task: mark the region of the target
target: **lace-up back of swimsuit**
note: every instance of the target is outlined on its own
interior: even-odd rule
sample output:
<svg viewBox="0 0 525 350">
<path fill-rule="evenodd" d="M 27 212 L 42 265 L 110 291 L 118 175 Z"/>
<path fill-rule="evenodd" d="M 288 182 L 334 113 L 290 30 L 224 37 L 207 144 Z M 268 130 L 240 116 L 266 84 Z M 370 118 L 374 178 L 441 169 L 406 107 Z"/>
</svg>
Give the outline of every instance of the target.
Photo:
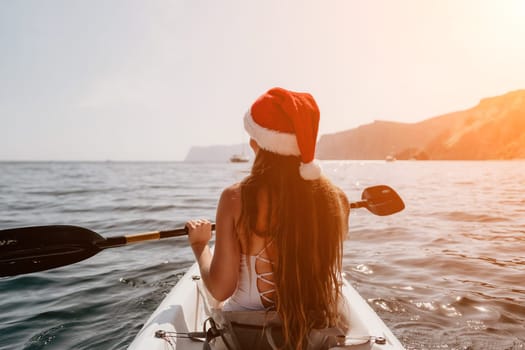
<svg viewBox="0 0 525 350">
<path fill-rule="evenodd" d="M 272 309 L 275 305 L 274 297 L 275 293 L 275 284 L 273 278 L 273 263 L 268 257 L 267 249 L 272 244 L 271 240 L 268 244 L 255 255 L 251 255 L 241 254 L 240 271 L 238 285 L 234 293 L 225 303 L 223 309 L 227 311 L 257 310 Z"/>
</svg>

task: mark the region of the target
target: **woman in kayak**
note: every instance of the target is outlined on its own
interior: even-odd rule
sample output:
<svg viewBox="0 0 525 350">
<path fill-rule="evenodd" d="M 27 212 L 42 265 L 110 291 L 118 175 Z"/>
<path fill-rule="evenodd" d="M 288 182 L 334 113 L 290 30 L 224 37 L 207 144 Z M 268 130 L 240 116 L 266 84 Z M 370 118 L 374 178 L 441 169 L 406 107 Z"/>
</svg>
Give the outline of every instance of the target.
<svg viewBox="0 0 525 350">
<path fill-rule="evenodd" d="M 256 155 L 250 175 L 240 182 L 225 189 L 220 197 L 216 217 L 216 236 L 214 252 L 210 251 L 211 225 L 208 220 L 193 220 L 188 222 L 189 240 L 199 265 L 203 281 L 214 298 L 224 302 L 224 310 L 276 310 L 282 320 L 284 341 L 287 348 L 302 349 L 311 329 L 341 326 L 342 321 L 339 312 L 342 260 L 342 246 L 348 230 L 349 203 L 344 193 L 324 176 L 314 158 L 320 112 L 311 94 L 294 92 L 279 88 L 272 88 L 254 103 L 244 119 L 245 128 L 251 137 L 250 143 Z"/>
</svg>

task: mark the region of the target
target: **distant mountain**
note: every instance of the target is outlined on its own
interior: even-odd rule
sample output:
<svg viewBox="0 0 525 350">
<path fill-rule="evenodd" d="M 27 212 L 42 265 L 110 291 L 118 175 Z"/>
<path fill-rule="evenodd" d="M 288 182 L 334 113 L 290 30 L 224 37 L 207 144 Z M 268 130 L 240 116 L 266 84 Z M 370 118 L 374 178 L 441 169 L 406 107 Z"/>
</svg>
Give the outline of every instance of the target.
<svg viewBox="0 0 525 350">
<path fill-rule="evenodd" d="M 414 123 L 403 123 L 379 121 L 346 131 L 321 136 L 317 148 L 317 159 L 383 159 L 390 155 L 400 159 L 434 159 L 439 160 L 452 159 L 456 160 L 507 159 L 525 158 L 525 90 L 519 90 L 500 96 L 484 99 L 476 106 L 468 110 L 455 112 Z"/>
<path fill-rule="evenodd" d="M 501 159 L 525 159 L 525 90 L 518 90 L 501 96 L 486 98 L 473 108 L 427 119 L 417 123 L 402 123 L 386 121 L 378 121 L 341 132 L 321 136 L 318 143 L 316 157 L 320 159 L 384 159 L 388 156 L 393 156 L 399 159 L 468 160 Z M 253 158 L 250 148 L 245 144 L 221 145 L 201 147 L 192 147 L 186 157 L 185 161 L 202 162 L 228 162 L 230 157 L 234 154 L 242 153 L 243 149 Z"/>
<path fill-rule="evenodd" d="M 512 159 L 525 158 L 525 90 L 520 90 L 496 97 L 483 99 L 476 107 L 459 113 L 446 131 L 436 136 L 426 147 L 427 152 L 432 155 L 432 159 L 471 159 L 475 160 L 486 159 Z"/>
<path fill-rule="evenodd" d="M 226 145 L 204 146 L 196 146 L 192 147 L 186 156 L 184 161 L 191 162 L 229 162 L 230 157 L 235 154 L 242 154 L 243 152 L 250 157 L 252 156 L 251 148 L 246 144 L 237 144 L 235 145 Z"/>
</svg>

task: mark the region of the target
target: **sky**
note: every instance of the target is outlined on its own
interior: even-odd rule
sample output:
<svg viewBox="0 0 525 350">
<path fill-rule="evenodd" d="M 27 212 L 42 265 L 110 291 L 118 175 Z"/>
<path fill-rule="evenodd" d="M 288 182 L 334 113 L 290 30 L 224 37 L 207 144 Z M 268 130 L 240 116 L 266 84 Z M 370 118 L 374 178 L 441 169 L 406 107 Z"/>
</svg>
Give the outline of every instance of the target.
<svg viewBox="0 0 525 350">
<path fill-rule="evenodd" d="M 483 98 L 525 88 L 525 0 L 235 0 L 147 0 L 24 0 L 0 0 L 0 160 L 183 160 L 191 146 L 240 144 L 249 141 L 242 125 L 242 117 L 257 97 L 274 86 L 312 93 L 321 109 L 320 135 L 350 129 L 379 119 L 410 123 L 474 106 Z"/>
</svg>

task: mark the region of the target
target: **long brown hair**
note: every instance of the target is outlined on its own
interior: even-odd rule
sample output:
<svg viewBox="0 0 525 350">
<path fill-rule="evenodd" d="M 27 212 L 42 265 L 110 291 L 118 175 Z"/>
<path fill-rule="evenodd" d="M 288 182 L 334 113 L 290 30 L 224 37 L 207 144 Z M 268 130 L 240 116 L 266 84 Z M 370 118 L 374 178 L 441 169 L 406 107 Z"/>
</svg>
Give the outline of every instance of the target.
<svg viewBox="0 0 525 350">
<path fill-rule="evenodd" d="M 242 209 L 237 231 L 241 240 L 249 247 L 252 234 L 262 235 L 267 240 L 273 239 L 275 249 L 274 266 L 274 279 L 276 287 L 276 309 L 282 320 L 285 348 L 302 349 L 310 331 L 314 328 L 333 327 L 338 321 L 338 312 L 337 307 L 340 296 L 340 283 L 342 264 L 342 245 L 348 229 L 349 204 L 345 194 L 325 177 L 311 181 L 303 180 L 299 174 L 300 158 L 293 156 L 283 156 L 260 149 L 254 161 L 251 173 L 241 184 Z M 266 223 L 266 232 L 258 232 L 257 227 L 261 220 L 261 212 Z M 265 196 L 265 208 L 261 211 L 261 196 Z"/>
</svg>

